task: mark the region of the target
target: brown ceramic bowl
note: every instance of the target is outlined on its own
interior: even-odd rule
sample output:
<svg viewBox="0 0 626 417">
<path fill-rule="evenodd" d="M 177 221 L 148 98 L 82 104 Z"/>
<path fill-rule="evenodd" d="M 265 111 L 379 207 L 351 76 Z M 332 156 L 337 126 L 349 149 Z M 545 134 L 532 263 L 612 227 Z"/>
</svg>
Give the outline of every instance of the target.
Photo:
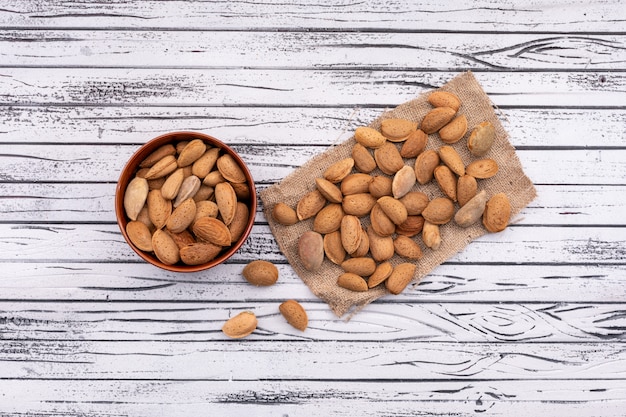
<svg viewBox="0 0 626 417">
<path fill-rule="evenodd" d="M 257 197 L 253 179 L 246 165 L 239 155 L 227 145 L 215 138 L 202 133 L 181 131 L 163 134 L 151 140 L 138 149 L 131 157 L 121 172 L 117 185 L 115 197 L 115 208 L 118 225 L 127 243 L 144 261 L 163 269 L 175 272 L 195 272 L 211 268 L 223 262 L 232 256 L 242 245 L 249 235 L 253 225 L 257 207 Z M 240 238 L 229 247 L 224 248 L 217 257 L 207 263 L 198 265 L 187 265 L 181 262 L 172 265 L 168 265 L 162 262 L 152 253 L 142 251 L 132 243 L 126 231 L 126 225 L 130 220 L 126 215 L 124 208 L 124 194 L 129 183 L 134 177 L 139 168 L 139 164 L 149 155 L 158 148 L 166 144 L 171 143 L 175 146 L 177 142 L 194 140 L 200 138 L 208 145 L 222 149 L 220 154 L 230 154 L 243 170 L 249 190 L 249 199 L 241 200 L 249 206 L 249 218 L 245 229 Z"/>
</svg>

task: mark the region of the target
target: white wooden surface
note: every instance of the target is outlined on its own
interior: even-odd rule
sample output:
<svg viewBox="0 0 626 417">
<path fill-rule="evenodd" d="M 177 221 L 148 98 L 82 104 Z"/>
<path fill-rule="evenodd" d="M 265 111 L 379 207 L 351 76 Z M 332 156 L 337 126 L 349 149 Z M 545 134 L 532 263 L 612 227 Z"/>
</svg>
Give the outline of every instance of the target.
<svg viewBox="0 0 626 417">
<path fill-rule="evenodd" d="M 385 1 L 264 2 L 0 0 L 0 416 L 244 415 L 275 416 L 345 415 L 506 416 L 522 415 L 581 416 L 626 416 L 626 71 L 626 9 L 621 1 Z M 505 232 L 480 238 L 401 296 L 381 298 L 348 321 L 336 316 L 301 283 L 280 253 L 260 210 L 251 236 L 237 257 L 208 272 L 186 275 L 173 274 L 145 265 L 124 243 L 114 218 L 113 195 L 120 168 L 139 145 L 162 132 L 181 129 L 207 132 L 233 145 L 247 160 L 260 190 L 280 180 L 315 154 L 349 137 L 355 127 L 366 124 L 383 111 L 440 85 L 465 70 L 472 70 L 496 105 L 524 167 L 540 194 Z M 278 264 L 281 280 L 271 288 L 253 288 L 240 277 L 244 263 L 262 257 Z M 228 340 L 219 332 L 223 321 L 240 310 L 253 310 L 260 318 L 259 330 L 243 341 Z M 309 312 L 310 326 L 304 334 L 292 328 L 278 315 L 278 304 L 289 297 L 300 300 Z"/>
</svg>

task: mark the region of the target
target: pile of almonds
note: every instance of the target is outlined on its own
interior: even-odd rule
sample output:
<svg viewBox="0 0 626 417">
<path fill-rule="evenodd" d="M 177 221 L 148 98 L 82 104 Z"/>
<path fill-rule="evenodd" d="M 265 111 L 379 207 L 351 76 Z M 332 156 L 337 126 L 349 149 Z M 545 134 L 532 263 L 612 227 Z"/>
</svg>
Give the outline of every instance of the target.
<svg viewBox="0 0 626 417">
<path fill-rule="evenodd" d="M 125 229 L 130 240 L 139 250 L 154 254 L 163 264 L 172 265 L 181 262 L 187 265 L 200 265 L 212 260 L 241 237 L 248 223 L 250 191 L 244 172 L 235 159 L 221 149 L 207 144 L 201 138 L 161 146 L 142 161 L 137 172 L 126 188 L 124 196 L 124 207 L 128 222 Z"/>
<path fill-rule="evenodd" d="M 479 181 L 497 175 L 498 167 L 496 160 L 484 157 L 491 149 L 495 139 L 495 127 L 488 121 L 474 127 L 465 144 L 474 159 L 467 165 L 453 146 L 467 135 L 469 125 L 466 116 L 458 113 L 462 102 L 451 92 L 437 91 L 427 96 L 432 108 L 419 123 L 399 118 L 381 120 L 380 129 L 359 126 L 353 134 L 356 142 L 349 157 L 328 166 L 320 178 L 315 178 L 315 188 L 300 199 L 295 208 L 281 202 L 272 206 L 272 217 L 280 224 L 287 226 L 312 218 L 312 229 L 303 233 L 298 241 L 299 261 L 306 270 L 314 272 L 320 269 L 325 258 L 344 269 L 337 279 L 337 285 L 353 291 L 364 291 L 382 284 L 393 294 L 401 293 L 414 276 L 417 262 L 423 257 L 424 251 L 440 249 L 442 241 L 440 227 L 452 221 L 462 228 L 481 222 L 488 232 L 500 232 L 508 226 L 511 210 L 509 199 L 503 192 L 488 197 L 486 190 L 479 190 Z M 436 181 L 442 195 L 431 198 L 418 187 Z M 426 148 L 430 137 L 441 142 L 437 150 Z M 396 254 L 401 259 L 400 263 L 390 261 Z"/>
</svg>

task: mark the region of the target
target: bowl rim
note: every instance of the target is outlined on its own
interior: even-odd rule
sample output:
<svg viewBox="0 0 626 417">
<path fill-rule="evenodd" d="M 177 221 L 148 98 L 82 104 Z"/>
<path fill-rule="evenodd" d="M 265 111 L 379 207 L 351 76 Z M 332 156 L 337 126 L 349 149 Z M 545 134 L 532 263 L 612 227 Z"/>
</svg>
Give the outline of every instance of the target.
<svg viewBox="0 0 626 417">
<path fill-rule="evenodd" d="M 224 262 L 237 252 L 248 238 L 253 227 L 257 209 L 257 193 L 254 180 L 246 164 L 237 152 L 224 142 L 210 135 L 199 132 L 182 130 L 164 133 L 149 140 L 138 148 L 130 157 L 120 172 L 116 187 L 114 204 L 118 226 L 126 242 L 137 255 L 149 264 L 171 272 L 181 272 L 186 273 L 203 271 L 214 267 Z M 232 245 L 218 256 L 207 263 L 198 265 L 187 265 L 179 263 L 167 265 L 154 256 L 137 248 L 131 241 L 126 231 L 126 225 L 130 221 L 126 216 L 123 204 L 125 190 L 142 160 L 159 147 L 166 144 L 193 139 L 201 139 L 205 142 L 221 149 L 232 156 L 242 169 L 246 178 L 246 182 L 250 188 L 249 209 L 249 217 L 247 225 L 238 241 Z M 127 173 L 128 173 L 128 181 L 123 181 Z"/>
</svg>

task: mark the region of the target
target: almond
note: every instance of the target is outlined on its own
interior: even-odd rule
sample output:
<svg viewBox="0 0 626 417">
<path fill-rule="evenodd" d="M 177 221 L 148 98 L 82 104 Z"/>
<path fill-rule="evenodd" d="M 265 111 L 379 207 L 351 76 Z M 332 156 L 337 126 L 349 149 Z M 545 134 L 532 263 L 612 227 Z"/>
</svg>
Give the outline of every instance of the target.
<svg viewBox="0 0 626 417">
<path fill-rule="evenodd" d="M 368 288 L 372 288 L 378 285 L 387 279 L 391 274 L 393 270 L 393 266 L 388 260 L 377 265 L 376 269 L 373 274 L 369 276 L 367 283 L 368 284 Z"/>
<path fill-rule="evenodd" d="M 403 144 L 401 148 L 400 153 L 403 158 L 414 158 L 418 155 L 423 152 L 426 147 L 428 139 L 428 135 L 419 129 L 413 132 L 412 132 Z"/>
<path fill-rule="evenodd" d="M 160 178 L 164 177 L 175 171 L 178 167 L 176 159 L 173 155 L 167 155 L 160 160 L 152 166 L 144 176 L 144 178 L 148 180 Z"/>
<path fill-rule="evenodd" d="M 227 181 L 233 183 L 246 183 L 246 177 L 244 172 L 241 167 L 237 162 L 232 155 L 228 154 L 224 154 L 218 158 L 216 163 L 218 170 Z"/>
<path fill-rule="evenodd" d="M 209 262 L 216 258 L 223 248 L 208 242 L 195 242 L 180 248 L 180 260 L 187 265 L 201 265 Z"/>
<path fill-rule="evenodd" d="M 342 244 L 345 250 L 349 254 L 354 253 L 358 248 L 361 242 L 363 229 L 359 218 L 353 215 L 345 215 L 342 219 L 340 227 L 340 232 Z"/>
<path fill-rule="evenodd" d="M 360 276 L 356 274 L 349 272 L 345 272 L 338 277 L 337 284 L 339 286 L 346 289 L 357 292 L 364 292 L 368 290 L 367 282 Z"/>
<path fill-rule="evenodd" d="M 507 227 L 511 213 L 511 206 L 508 197 L 503 193 L 498 193 L 491 197 L 486 204 L 483 216 L 483 224 L 488 231 L 493 233 L 502 231 Z"/>
<path fill-rule="evenodd" d="M 219 148 L 211 147 L 205 151 L 205 153 L 192 164 L 192 174 L 202 179 L 206 177 L 213 169 L 216 163 L 219 156 L 220 150 Z"/>
<path fill-rule="evenodd" d="M 172 155 L 172 156 L 176 154 L 176 148 L 171 144 L 165 144 L 160 147 L 154 151 L 139 164 L 140 168 L 151 167 L 164 157 Z"/>
<path fill-rule="evenodd" d="M 193 175 L 190 175 L 184 179 L 173 203 L 174 208 L 179 206 L 182 202 L 190 198 L 193 198 L 200 188 L 201 182 L 199 178 Z"/>
<path fill-rule="evenodd" d="M 388 260 L 392 258 L 394 254 L 394 248 L 393 241 L 392 237 L 388 236 L 381 236 L 376 233 L 371 226 L 367 230 L 367 235 L 369 239 L 370 247 L 370 252 L 373 259 L 378 262 L 384 261 Z"/>
<path fill-rule="evenodd" d="M 460 155 L 453 147 L 449 146 L 441 146 L 438 151 L 441 161 L 457 175 L 461 176 L 465 174 L 465 165 Z"/>
<path fill-rule="evenodd" d="M 460 115 L 455 118 L 439 130 L 439 134 L 440 138 L 443 142 L 448 144 L 452 144 L 457 142 L 464 137 L 467 131 L 468 127 L 468 123 L 467 119 L 465 115 Z"/>
<path fill-rule="evenodd" d="M 139 221 L 129 221 L 126 226 L 126 232 L 130 240 L 139 250 L 149 252 L 153 252 L 152 241 L 152 235 L 150 231 L 147 226 L 143 223 Z"/>
<path fill-rule="evenodd" d="M 427 150 L 420 154 L 416 159 L 414 167 L 417 182 L 422 185 L 426 184 L 432 180 L 434 173 L 434 169 L 438 166 L 440 162 L 440 158 L 437 152 L 433 150 Z"/>
<path fill-rule="evenodd" d="M 344 261 L 346 256 L 346 252 L 343 246 L 341 239 L 341 235 L 340 231 L 337 231 L 324 235 L 323 240 L 323 246 L 326 257 L 333 263 L 339 265 Z"/>
<path fill-rule="evenodd" d="M 180 154 L 184 148 L 188 145 L 190 141 L 178 141 L 175 146 L 177 155 L 178 154 Z"/>
<path fill-rule="evenodd" d="M 279 223 L 287 226 L 292 225 L 298 222 L 299 220 L 295 210 L 284 203 L 278 202 L 273 206 L 272 211 L 272 217 Z"/>
<path fill-rule="evenodd" d="M 361 193 L 357 194 L 349 195 L 343 198 L 342 205 L 345 213 L 351 215 L 361 217 L 365 216 L 369 214 L 372 208 L 376 203 L 376 199 L 372 195 L 368 193 Z"/>
<path fill-rule="evenodd" d="M 298 254 L 303 267 L 307 270 L 313 272 L 317 271 L 322 265 L 324 258 L 324 252 L 323 239 L 322 235 L 316 232 L 310 230 L 303 233 L 298 240 Z"/>
<path fill-rule="evenodd" d="M 413 131 L 414 132 L 417 128 L 417 123 L 405 119 L 395 118 L 393 119 L 385 119 L 381 121 L 381 131 L 382 135 L 386 137 L 388 141 L 395 142 L 401 142 L 407 139 Z"/>
<path fill-rule="evenodd" d="M 457 182 L 457 200 L 460 207 L 464 205 L 472 198 L 476 195 L 478 186 L 476 179 L 472 176 L 467 174 L 460 177 Z"/>
<path fill-rule="evenodd" d="M 231 183 L 231 187 L 232 186 L 234 190 L 238 200 L 245 201 L 249 200 L 250 198 L 250 188 L 247 183 Z"/>
<path fill-rule="evenodd" d="M 473 162 L 469 164 L 466 168 L 466 173 L 478 179 L 484 179 L 493 177 L 498 171 L 498 166 L 495 160 L 491 159 L 482 159 Z"/>
<path fill-rule="evenodd" d="M 149 188 L 148 181 L 144 178 L 134 177 L 129 183 L 125 191 L 123 204 L 126 215 L 132 220 L 136 220 L 140 212 L 145 204 L 150 191 Z"/>
<path fill-rule="evenodd" d="M 407 165 L 406 165 L 396 172 L 392 181 L 392 193 L 394 198 L 398 199 L 402 197 L 408 193 L 416 183 L 416 177 L 414 169 Z"/>
<path fill-rule="evenodd" d="M 227 182 L 216 184 L 215 189 L 215 197 L 219 212 L 225 225 L 230 225 L 235 215 L 237 199 L 236 194 L 231 184 Z"/>
<path fill-rule="evenodd" d="M 457 179 L 452 171 L 445 165 L 441 165 L 436 167 L 434 171 L 434 176 L 442 192 L 449 198 L 454 201 L 456 201 L 457 195 L 456 189 L 457 185 Z"/>
<path fill-rule="evenodd" d="M 410 237 L 414 236 L 418 234 L 422 231 L 424 223 L 424 218 L 420 215 L 409 215 L 405 221 L 396 227 L 396 232 L 398 235 L 402 235 Z"/>
<path fill-rule="evenodd" d="M 316 178 L 315 181 L 317 189 L 322 195 L 325 199 L 332 203 L 341 203 L 343 198 L 343 194 L 338 186 L 323 178 Z"/>
<path fill-rule="evenodd" d="M 189 166 L 198 159 L 205 153 L 207 146 L 202 139 L 194 139 L 187 144 L 180 152 L 177 159 L 178 167 L 184 167 Z"/>
<path fill-rule="evenodd" d="M 231 234 L 231 242 L 233 243 L 238 241 L 242 236 L 247 228 L 250 215 L 248 206 L 242 202 L 236 202 L 235 216 L 228 226 Z"/>
<path fill-rule="evenodd" d="M 420 215 L 429 202 L 429 197 L 424 193 L 420 191 L 411 191 L 401 198 L 399 199 L 405 206 L 407 210 L 407 213 L 409 216 L 414 215 Z"/>
<path fill-rule="evenodd" d="M 355 131 L 354 135 L 356 142 L 367 148 L 375 149 L 380 147 L 388 141 L 378 130 L 368 127 L 358 127 Z"/>
<path fill-rule="evenodd" d="M 282 315 L 289 324 L 295 328 L 301 331 L 305 331 L 308 325 L 308 317 L 306 312 L 304 308 L 297 301 L 293 300 L 288 300 L 280 304 L 279 310 Z"/>
<path fill-rule="evenodd" d="M 359 143 L 356 143 L 352 149 L 351 155 L 354 160 L 354 164 L 356 169 L 361 172 L 365 173 L 369 173 L 374 170 L 377 166 L 375 161 L 372 155 L 368 149 Z"/>
<path fill-rule="evenodd" d="M 428 134 L 434 133 L 438 131 L 452 120 L 457 112 L 453 108 L 447 107 L 436 107 L 427 113 L 423 119 L 421 126 L 421 130 Z"/>
<path fill-rule="evenodd" d="M 218 183 L 225 182 L 226 180 L 218 170 L 214 170 L 205 176 L 202 182 L 204 184 L 211 187 L 215 187 Z"/>
<path fill-rule="evenodd" d="M 342 181 L 352 170 L 354 166 L 354 158 L 345 158 L 341 160 L 334 163 L 325 170 L 322 177 L 333 183 L 338 183 Z"/>
<path fill-rule="evenodd" d="M 429 94 L 427 101 L 434 107 L 448 107 L 458 111 L 461 105 L 460 99 L 454 94 L 450 92 L 444 91 L 435 91 Z"/>
<path fill-rule="evenodd" d="M 193 224 L 192 229 L 193 233 L 200 239 L 218 246 L 227 247 L 231 245 L 232 238 L 231 237 L 230 231 L 226 225 L 221 220 L 210 217 L 203 217 Z"/>
<path fill-rule="evenodd" d="M 243 338 L 251 334 L 256 328 L 258 324 L 258 320 L 253 312 L 248 311 L 244 311 L 231 318 L 225 322 L 222 328 L 222 332 L 228 337 L 237 339 L 239 338 Z"/>
<path fill-rule="evenodd" d="M 216 203 L 212 201 L 204 200 L 206 201 L 200 201 L 196 203 L 196 215 L 194 219 L 194 222 L 203 217 L 210 217 L 217 218 L 219 213 L 218 207 Z"/>
<path fill-rule="evenodd" d="M 173 233 L 165 229 L 166 233 L 168 233 L 173 240 L 175 242 L 179 249 L 181 249 L 187 246 L 197 243 L 195 238 L 189 231 L 188 229 L 183 231 L 179 233 Z M 221 251 L 221 246 L 220 249 Z"/>
<path fill-rule="evenodd" d="M 485 190 L 482 190 L 458 210 L 454 217 L 455 222 L 462 227 L 467 227 L 477 222 L 483 214 L 487 200 L 487 196 Z"/>
<path fill-rule="evenodd" d="M 387 175 L 393 175 L 404 166 L 404 162 L 395 144 L 391 142 L 387 142 L 375 150 L 374 151 L 374 158 L 380 170 Z"/>
<path fill-rule="evenodd" d="M 376 268 L 376 262 L 372 258 L 366 257 L 354 257 L 349 259 L 348 259 L 341 263 L 341 267 L 347 272 L 351 272 L 360 276 L 363 277 L 373 274 Z"/>
<path fill-rule="evenodd" d="M 157 258 L 163 263 L 167 265 L 172 265 L 177 263 L 180 259 L 179 252 L 179 248 L 170 235 L 161 229 L 157 229 L 152 236 L 152 247 Z"/>
<path fill-rule="evenodd" d="M 369 192 L 374 199 L 377 199 L 383 196 L 391 196 L 393 193 L 393 181 L 391 178 L 384 176 L 374 176 L 372 181 L 369 185 Z"/>
<path fill-rule="evenodd" d="M 439 227 L 438 225 L 425 221 L 423 226 L 422 233 L 422 239 L 425 245 L 430 248 L 434 250 L 438 250 L 441 244 L 441 237 Z"/>
<path fill-rule="evenodd" d="M 314 216 L 325 206 L 327 201 L 318 189 L 306 193 L 297 203 L 296 210 L 297 216 L 300 221 L 305 220 Z"/>
<path fill-rule="evenodd" d="M 455 210 L 454 205 L 450 199 L 442 197 L 438 197 L 430 201 L 427 207 L 423 210 L 422 215 L 426 221 L 435 224 L 439 225 L 444 224 L 448 222 L 452 219 Z"/>
<path fill-rule="evenodd" d="M 327 205 L 318 212 L 314 219 L 313 226 L 313 230 L 321 234 L 327 234 L 339 230 L 344 213 L 342 205 L 337 203 L 332 203 Z"/>
<path fill-rule="evenodd" d="M 148 214 L 151 222 L 158 230 L 165 226 L 167 220 L 172 212 L 172 204 L 170 200 L 167 200 L 162 197 L 160 190 L 153 190 L 149 192 L 147 199 Z"/>
<path fill-rule="evenodd" d="M 176 170 L 165 179 L 165 181 L 160 188 L 161 193 L 165 199 L 169 200 L 173 200 L 177 196 L 184 179 L 184 175 L 183 170 L 184 169 L 180 168 Z"/>
<path fill-rule="evenodd" d="M 271 262 L 264 260 L 256 260 L 247 264 L 244 268 L 242 272 L 243 277 L 251 284 L 257 286 L 269 286 L 275 284 L 278 279 L 279 273 L 277 267 Z"/>
<path fill-rule="evenodd" d="M 486 154 L 491 148 L 495 140 L 495 127 L 490 122 L 486 121 L 481 123 L 474 128 L 468 139 L 467 144 L 469 150 L 472 155 L 480 157 Z"/>
<path fill-rule="evenodd" d="M 341 183 L 340 190 L 343 195 L 348 195 L 361 193 L 365 193 L 369 192 L 369 185 L 372 181 L 373 177 L 367 174 L 363 173 L 355 173 L 349 175 L 343 179 Z"/>
<path fill-rule="evenodd" d="M 394 240 L 394 249 L 397 254 L 402 257 L 411 260 L 418 260 L 422 258 L 423 254 L 421 249 L 418 243 L 409 237 L 404 235 L 398 235 Z"/>
<path fill-rule="evenodd" d="M 173 233 L 179 233 L 186 229 L 190 226 L 195 219 L 196 215 L 196 204 L 193 199 L 189 198 L 179 205 L 172 213 L 167 220 L 166 224 L 166 228 Z"/>
<path fill-rule="evenodd" d="M 365 230 L 362 227 L 361 233 L 361 237 L 360 242 L 355 252 L 349 254 L 353 257 L 363 257 L 367 255 L 369 251 L 369 239 Z"/>
<path fill-rule="evenodd" d="M 403 203 L 396 199 L 392 197 L 388 196 L 384 196 L 376 200 L 381 207 L 384 212 L 394 224 L 398 225 L 405 221 L 408 215 L 406 208 Z"/>
<path fill-rule="evenodd" d="M 139 213 L 137 217 L 137 221 L 139 221 L 145 224 L 152 233 L 155 229 L 155 227 L 152 223 L 149 217 L 147 204 L 146 206 L 145 204 L 144 206 Z"/>
<path fill-rule="evenodd" d="M 377 203 L 372 209 L 370 215 L 370 219 L 371 225 L 373 229 L 378 235 L 383 236 L 391 236 L 396 231 L 396 226 L 392 220 L 386 215 L 381 206 Z"/>
<path fill-rule="evenodd" d="M 401 293 L 412 280 L 416 270 L 416 265 L 411 263 L 401 263 L 395 267 L 390 275 L 385 282 L 385 286 L 389 292 L 396 295 Z"/>
</svg>

